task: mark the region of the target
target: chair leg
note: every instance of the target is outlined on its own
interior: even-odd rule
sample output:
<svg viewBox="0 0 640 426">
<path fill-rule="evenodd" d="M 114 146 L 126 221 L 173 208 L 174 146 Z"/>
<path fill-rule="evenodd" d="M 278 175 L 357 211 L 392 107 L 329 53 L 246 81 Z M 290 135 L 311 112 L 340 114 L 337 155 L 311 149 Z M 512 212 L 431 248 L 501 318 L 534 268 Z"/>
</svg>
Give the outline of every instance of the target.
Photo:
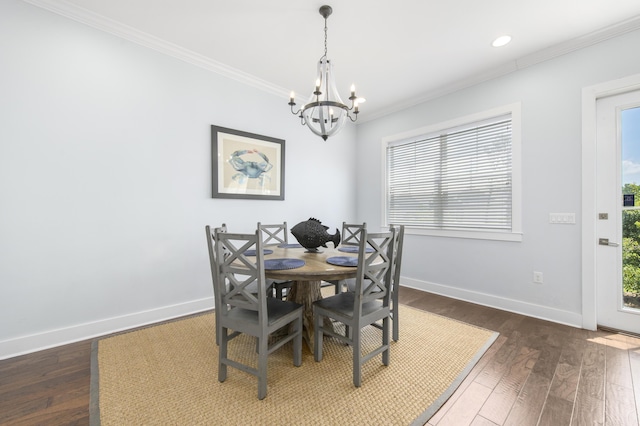
<svg viewBox="0 0 640 426">
<path fill-rule="evenodd" d="M 265 398 L 267 393 L 267 367 L 268 345 L 268 335 L 264 332 L 259 341 L 258 366 L 258 399 L 261 400 Z"/>
<path fill-rule="evenodd" d="M 294 337 L 293 350 L 294 366 L 299 367 L 302 363 L 302 318 L 300 317 L 294 322 L 294 326 L 297 333 L 295 339 Z"/>
<path fill-rule="evenodd" d="M 317 363 L 322 360 L 322 351 L 323 331 L 322 329 L 323 319 L 322 315 L 314 313 L 314 359 Z"/>
<path fill-rule="evenodd" d="M 355 387 L 361 387 L 361 369 L 362 365 L 361 346 L 361 330 L 353 328 L 352 332 L 353 334 L 352 338 L 353 346 L 352 344 L 353 354 L 353 383 Z"/>
<path fill-rule="evenodd" d="M 387 348 L 382 352 L 382 359 L 383 365 L 388 366 L 390 359 L 390 341 L 389 322 L 390 318 L 386 316 L 383 320 L 382 344 Z"/>
<path fill-rule="evenodd" d="M 218 378 L 219 382 L 225 382 L 227 375 L 227 364 L 222 362 L 227 360 L 227 350 L 228 340 L 227 336 L 228 328 L 220 327 L 219 343 Z"/>
<path fill-rule="evenodd" d="M 398 309 L 396 304 L 395 303 L 392 312 L 392 326 L 393 330 L 392 335 L 393 340 L 397 342 L 399 339 L 399 322 Z"/>
<path fill-rule="evenodd" d="M 220 320 L 221 310 L 220 306 L 218 306 L 217 297 L 216 297 L 214 305 L 214 319 L 216 324 L 215 331 L 216 329 L 216 334 L 215 338 L 216 342 L 216 345 L 220 346 L 220 341 L 221 329 L 222 329 Z M 214 296 L 216 296 L 215 293 Z"/>
</svg>

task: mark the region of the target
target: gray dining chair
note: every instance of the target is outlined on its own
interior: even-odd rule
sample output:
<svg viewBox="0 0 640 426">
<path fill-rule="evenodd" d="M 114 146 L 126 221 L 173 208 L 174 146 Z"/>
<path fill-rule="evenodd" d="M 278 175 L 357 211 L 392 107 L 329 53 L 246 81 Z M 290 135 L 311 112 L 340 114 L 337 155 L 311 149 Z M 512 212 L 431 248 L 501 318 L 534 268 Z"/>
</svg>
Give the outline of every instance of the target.
<svg viewBox="0 0 640 426">
<path fill-rule="evenodd" d="M 392 267 L 392 284 L 390 309 L 392 325 L 392 338 L 395 342 L 399 340 L 399 289 L 402 258 L 404 234 L 404 225 L 390 225 L 390 229 L 395 229 L 396 236 L 394 244 L 394 261 Z M 344 280 L 347 290 L 352 292 L 355 291 L 355 279 L 347 279 Z M 374 322 L 373 326 L 380 328 L 380 324 Z"/>
<path fill-rule="evenodd" d="M 262 231 L 264 247 L 276 246 L 284 244 L 288 244 L 288 229 L 286 221 L 281 224 L 264 225 L 258 222 L 257 227 Z M 287 292 L 293 284 L 293 281 L 267 279 L 267 282 L 273 289 L 274 296 L 279 299 L 283 300 Z"/>
<path fill-rule="evenodd" d="M 267 363 L 268 355 L 293 340 L 293 362 L 296 367 L 302 364 L 302 328 L 303 306 L 297 303 L 267 297 L 267 287 L 264 270 L 264 258 L 261 232 L 258 228 L 254 234 L 239 234 L 217 231 L 213 233 L 217 278 L 213 280 L 220 299 L 220 311 L 217 317 L 220 324 L 218 371 L 218 380 L 223 383 L 227 377 L 227 368 L 230 366 L 256 376 L 258 380 L 258 399 L 265 399 L 267 392 Z M 229 357 L 228 343 L 242 334 L 253 336 L 257 339 L 257 368 L 251 365 L 247 365 Z M 248 289 L 253 282 L 257 283 L 259 293 L 255 294 Z M 247 250 L 255 250 L 255 257 L 245 254 Z M 225 257 L 224 252 L 230 253 Z M 272 335 L 277 330 L 281 331 Z"/>
<path fill-rule="evenodd" d="M 323 336 L 328 335 L 352 347 L 353 383 L 358 388 L 361 384 L 362 365 L 377 355 L 382 354 L 382 364 L 389 365 L 390 359 L 390 335 L 389 328 L 393 257 L 394 253 L 395 230 L 378 233 L 367 233 L 364 224 L 358 232 L 359 238 L 355 292 L 344 292 L 313 302 L 314 322 L 314 359 L 318 362 L 322 360 Z M 362 328 L 382 320 L 382 341 L 380 346 L 362 356 Z M 328 326 L 324 327 L 324 317 L 345 324 L 344 335 Z M 373 252 L 369 253 L 364 252 L 367 247 L 373 248 Z"/>
<path fill-rule="evenodd" d="M 218 297 L 219 293 L 215 291 L 216 285 L 215 281 L 218 278 L 215 269 L 216 255 L 213 242 L 213 232 L 227 232 L 227 226 L 224 222 L 220 227 L 214 228 L 212 231 L 211 227 L 207 225 L 205 228 L 206 233 L 212 277 L 214 292 L 214 315 L 216 322 L 216 344 L 219 345 L 220 325 L 219 327 L 218 315 L 221 310 L 221 303 Z M 247 290 L 254 294 L 258 293 L 257 283 L 253 282 L 247 286 Z M 225 250 L 224 257 L 228 257 L 229 252 Z M 228 281 L 224 283 L 228 288 Z"/>
<path fill-rule="evenodd" d="M 352 246 L 357 247 L 359 243 L 359 231 L 363 224 L 366 228 L 366 222 L 362 224 L 349 224 L 343 221 L 342 228 L 341 245 L 346 246 Z M 329 280 L 323 281 L 327 283 L 335 286 L 335 294 L 337 294 L 344 290 L 350 282 L 356 282 L 352 279 L 348 280 Z"/>
</svg>

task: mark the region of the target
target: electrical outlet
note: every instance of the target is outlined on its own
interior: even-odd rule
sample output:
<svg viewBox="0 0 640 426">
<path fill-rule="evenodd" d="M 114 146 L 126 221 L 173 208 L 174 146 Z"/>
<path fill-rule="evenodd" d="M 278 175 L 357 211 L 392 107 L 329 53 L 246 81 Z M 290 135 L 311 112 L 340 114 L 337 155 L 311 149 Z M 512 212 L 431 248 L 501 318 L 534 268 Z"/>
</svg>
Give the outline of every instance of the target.
<svg viewBox="0 0 640 426">
<path fill-rule="evenodd" d="M 538 284 L 542 284 L 543 282 L 543 273 L 541 272 L 534 271 L 533 274 L 533 282 Z"/>
</svg>

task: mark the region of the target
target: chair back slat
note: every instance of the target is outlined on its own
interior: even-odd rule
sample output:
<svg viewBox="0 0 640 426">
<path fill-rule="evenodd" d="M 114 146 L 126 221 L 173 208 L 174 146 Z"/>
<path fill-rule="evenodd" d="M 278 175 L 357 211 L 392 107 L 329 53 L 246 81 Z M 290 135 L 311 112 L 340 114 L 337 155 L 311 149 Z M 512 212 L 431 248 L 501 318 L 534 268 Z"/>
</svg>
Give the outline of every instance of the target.
<svg viewBox="0 0 640 426">
<path fill-rule="evenodd" d="M 281 244 L 288 243 L 288 231 L 287 222 L 283 222 L 282 224 L 265 225 L 258 222 L 258 229 L 262 232 L 263 244 L 264 246 Z"/>
</svg>

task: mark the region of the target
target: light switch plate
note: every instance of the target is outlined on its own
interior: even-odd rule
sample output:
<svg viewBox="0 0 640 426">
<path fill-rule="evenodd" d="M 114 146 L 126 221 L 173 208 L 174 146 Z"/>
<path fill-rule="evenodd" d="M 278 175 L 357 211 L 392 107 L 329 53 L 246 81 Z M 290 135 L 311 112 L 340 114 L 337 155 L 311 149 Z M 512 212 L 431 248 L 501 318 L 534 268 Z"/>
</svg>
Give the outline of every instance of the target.
<svg viewBox="0 0 640 426">
<path fill-rule="evenodd" d="M 549 216 L 549 223 L 556 224 L 574 224 L 576 223 L 575 218 L 575 213 L 550 213 Z"/>
</svg>

